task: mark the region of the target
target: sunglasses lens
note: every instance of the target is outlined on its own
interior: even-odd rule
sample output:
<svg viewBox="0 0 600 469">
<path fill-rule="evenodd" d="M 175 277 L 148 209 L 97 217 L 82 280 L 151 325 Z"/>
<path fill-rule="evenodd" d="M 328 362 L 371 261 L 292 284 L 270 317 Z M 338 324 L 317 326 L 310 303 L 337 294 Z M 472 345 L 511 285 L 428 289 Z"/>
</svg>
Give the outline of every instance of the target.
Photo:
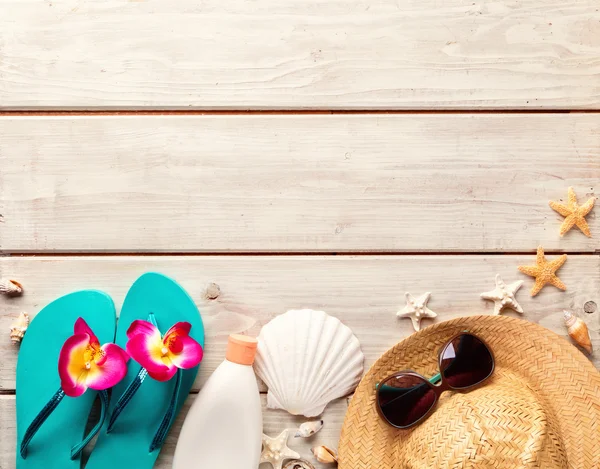
<svg viewBox="0 0 600 469">
<path fill-rule="evenodd" d="M 423 378 L 411 375 L 399 375 L 389 378 L 378 386 L 378 403 L 381 413 L 389 423 L 396 427 L 402 428 L 411 426 L 427 414 L 436 402 L 436 394 L 427 381 Z"/>
<path fill-rule="evenodd" d="M 483 381 L 492 374 L 494 367 L 494 363 L 492 355 L 490 351 L 484 343 L 475 336 L 468 334 L 464 334 L 453 339 L 443 352 L 441 358 L 440 369 L 445 379 L 449 386 L 455 389 L 459 389 L 471 387 Z"/>
</svg>

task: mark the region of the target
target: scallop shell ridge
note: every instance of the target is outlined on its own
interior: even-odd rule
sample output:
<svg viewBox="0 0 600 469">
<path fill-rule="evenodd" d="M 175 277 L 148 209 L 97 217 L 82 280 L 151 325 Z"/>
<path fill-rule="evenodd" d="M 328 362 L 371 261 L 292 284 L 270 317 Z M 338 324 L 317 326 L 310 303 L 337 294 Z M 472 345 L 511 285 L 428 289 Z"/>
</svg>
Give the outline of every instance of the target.
<svg viewBox="0 0 600 469">
<path fill-rule="evenodd" d="M 320 415 L 330 401 L 350 394 L 357 386 L 364 370 L 364 357 L 358 340 L 351 330 L 337 319 L 322 311 L 306 310 L 292 310 L 277 317 L 264 326 L 259 336 L 259 342 L 255 364 L 255 372 L 268 385 L 267 407 L 275 409 L 283 409 L 294 415 L 302 415 L 312 417 Z"/>
</svg>

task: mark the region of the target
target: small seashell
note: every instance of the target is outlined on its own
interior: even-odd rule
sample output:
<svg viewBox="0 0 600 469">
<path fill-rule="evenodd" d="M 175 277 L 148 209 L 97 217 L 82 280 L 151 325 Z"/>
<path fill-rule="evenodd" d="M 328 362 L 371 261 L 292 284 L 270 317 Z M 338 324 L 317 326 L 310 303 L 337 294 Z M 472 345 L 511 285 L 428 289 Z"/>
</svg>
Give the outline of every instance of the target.
<svg viewBox="0 0 600 469">
<path fill-rule="evenodd" d="M 317 461 L 325 464 L 336 463 L 338 461 L 336 452 L 326 446 L 319 446 L 317 447 L 313 447 L 311 450 Z"/>
<path fill-rule="evenodd" d="M 29 323 L 29 318 L 28 314 L 23 312 L 19 316 L 11 325 L 10 330 L 10 337 L 14 345 L 15 344 L 19 344 L 21 341 L 28 327 Z"/>
<path fill-rule="evenodd" d="M 569 336 L 580 346 L 586 350 L 590 355 L 593 351 L 591 339 L 587 325 L 583 320 L 572 313 L 565 310 L 564 313 L 564 320 L 567 327 Z"/>
<path fill-rule="evenodd" d="M 315 469 L 315 468 L 312 464 L 307 461 L 298 459 L 296 459 L 288 462 L 283 468 L 284 469 Z"/>
<path fill-rule="evenodd" d="M 14 280 L 8 279 L 0 279 L 0 294 L 5 294 L 10 296 L 14 296 L 22 294 L 23 289 L 22 285 L 18 282 Z"/>
<path fill-rule="evenodd" d="M 324 420 L 316 420 L 314 421 L 306 422 L 301 425 L 295 435 L 296 438 L 300 437 L 303 438 L 307 438 L 312 436 L 322 429 L 324 424 Z"/>
</svg>

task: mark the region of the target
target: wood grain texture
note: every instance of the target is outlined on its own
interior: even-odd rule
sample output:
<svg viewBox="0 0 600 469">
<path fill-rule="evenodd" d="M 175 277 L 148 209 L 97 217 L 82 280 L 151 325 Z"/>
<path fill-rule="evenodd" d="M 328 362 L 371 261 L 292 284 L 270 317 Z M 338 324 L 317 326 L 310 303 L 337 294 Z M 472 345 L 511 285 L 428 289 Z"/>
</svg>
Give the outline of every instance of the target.
<svg viewBox="0 0 600 469">
<path fill-rule="evenodd" d="M 308 0 L 256 1 L 186 0 L 171 4 L 155 0 L 123 2 L 116 0 L 99 2 L 19 0 L 0 1 L 0 109 L 159 109 L 317 109 L 570 108 L 598 108 L 600 103 L 600 14 L 596 0 L 573 0 L 566 5 L 558 0 L 443 1 L 431 0 L 331 0 L 316 2 Z"/>
<path fill-rule="evenodd" d="M 325 423 L 324 427 L 315 437 L 308 439 L 295 439 L 290 437 L 289 446 L 307 460 L 311 461 L 317 469 L 326 469 L 332 466 L 319 464 L 311 454 L 310 447 L 323 444 L 336 449 L 348 402 L 344 399 L 340 399 L 329 406 L 322 417 Z M 16 430 L 15 396 L 0 395 L 0 469 L 15 469 Z M 296 428 L 307 419 L 294 417 L 283 411 L 277 411 L 266 409 L 266 396 L 263 394 L 263 428 L 265 433 L 272 436 L 276 436 L 286 428 Z M 196 396 L 190 395 L 183 407 L 182 411 L 174 423 L 155 466 L 154 469 L 171 469 L 173 457 L 179 433 L 186 414 Z M 261 465 L 261 469 L 270 469 L 269 464 Z M 94 449 L 92 444 L 88 449 Z"/>
<path fill-rule="evenodd" d="M 597 193 L 600 176 L 600 115 L 593 114 L 345 115 L 22 117 L 0 117 L 0 251 L 6 252 L 353 252 L 357 251 L 396 252 L 428 251 L 439 252 L 533 252 L 539 243 L 549 250 L 598 252 L 600 245 L 600 219 L 597 206 L 587 217 L 594 237 L 588 238 L 576 229 L 561 238 L 557 235 L 563 218 L 547 206 L 549 200 L 566 199 L 568 186 L 574 186 L 581 202 Z"/>
<path fill-rule="evenodd" d="M 589 325 L 595 347 L 600 350 L 600 310 L 590 314 L 582 314 L 583 304 L 590 300 L 600 306 L 600 255 L 571 255 L 558 273 L 569 289 L 565 293 L 548 286 L 535 299 L 528 296 L 533 280 L 517 271 L 517 266 L 534 263 L 535 255 L 515 256 L 431 256 L 418 256 L 188 256 L 27 257 L 0 258 L 0 275 L 21 280 L 25 289 L 24 296 L 10 299 L 0 297 L 0 330 L 6 331 L 0 338 L 0 390 L 14 390 L 18 348 L 10 343 L 8 331 L 11 322 L 22 310 L 34 314 L 46 304 L 59 296 L 78 289 L 97 288 L 109 293 L 119 309 L 129 287 L 138 276 L 147 271 L 159 271 L 176 279 L 194 298 L 202 314 L 206 330 L 205 358 L 194 391 L 198 389 L 223 359 L 228 334 L 244 332 L 257 336 L 261 327 L 277 315 L 294 308 L 322 309 L 339 318 L 354 331 L 361 343 L 368 367 L 385 351 L 413 331 L 409 319 L 398 319 L 395 313 L 405 305 L 404 295 L 407 290 L 416 295 L 431 290 L 430 308 L 439 314 L 438 321 L 464 316 L 493 313 L 493 303 L 480 299 L 479 293 L 493 289 L 495 273 L 500 273 L 506 282 L 522 279 L 526 282 L 516 296 L 525 312 L 523 318 L 538 323 L 564 336 L 566 332 L 562 319 L 562 308 L 568 308 L 580 313 Z M 219 285 L 220 293 L 216 299 L 207 299 L 207 287 L 212 283 Z M 595 365 L 600 365 L 597 352 L 593 357 Z M 431 324 L 432 320 L 423 320 L 423 326 Z M 508 315 L 519 315 L 509 310 Z"/>
</svg>

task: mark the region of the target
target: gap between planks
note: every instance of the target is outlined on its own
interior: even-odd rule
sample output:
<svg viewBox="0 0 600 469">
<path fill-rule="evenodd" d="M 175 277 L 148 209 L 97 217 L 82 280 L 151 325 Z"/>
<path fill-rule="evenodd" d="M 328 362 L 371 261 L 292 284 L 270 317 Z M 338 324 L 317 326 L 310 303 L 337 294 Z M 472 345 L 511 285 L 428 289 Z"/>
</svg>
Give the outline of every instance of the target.
<svg viewBox="0 0 600 469">
<path fill-rule="evenodd" d="M 167 257 L 187 257 L 246 256 L 268 257 L 273 256 L 350 256 L 354 257 L 359 256 L 494 256 L 515 255 L 526 256 L 536 253 L 537 247 L 529 251 L 473 251 L 457 252 L 435 251 L 352 251 L 331 252 L 325 251 L 228 251 L 190 252 L 180 251 L 176 252 L 162 251 L 141 251 L 137 252 L 123 251 L 108 251 L 104 252 L 92 251 L 53 251 L 25 252 L 15 251 L 9 252 L 0 250 L 0 257 L 74 257 L 110 257 L 114 256 Z M 566 254 L 572 256 L 581 256 L 600 255 L 600 249 L 593 252 L 561 250 L 544 249 L 545 255 L 555 255 Z"/>
<path fill-rule="evenodd" d="M 484 109 L 442 109 L 404 110 L 400 109 L 394 110 L 369 109 L 365 110 L 308 110 L 302 109 L 288 110 L 284 109 L 276 110 L 188 110 L 176 109 L 172 110 L 150 109 L 128 110 L 124 109 L 102 110 L 38 110 L 0 111 L 0 117 L 29 116 L 143 116 L 159 115 L 164 116 L 170 115 L 183 116 L 228 115 L 347 115 L 351 114 L 364 115 L 392 115 L 431 114 L 449 115 L 454 114 L 563 114 L 576 113 L 580 114 L 593 113 L 600 113 L 600 109 L 575 109 L 566 108 L 562 109 L 500 109 L 496 110 Z"/>
</svg>

